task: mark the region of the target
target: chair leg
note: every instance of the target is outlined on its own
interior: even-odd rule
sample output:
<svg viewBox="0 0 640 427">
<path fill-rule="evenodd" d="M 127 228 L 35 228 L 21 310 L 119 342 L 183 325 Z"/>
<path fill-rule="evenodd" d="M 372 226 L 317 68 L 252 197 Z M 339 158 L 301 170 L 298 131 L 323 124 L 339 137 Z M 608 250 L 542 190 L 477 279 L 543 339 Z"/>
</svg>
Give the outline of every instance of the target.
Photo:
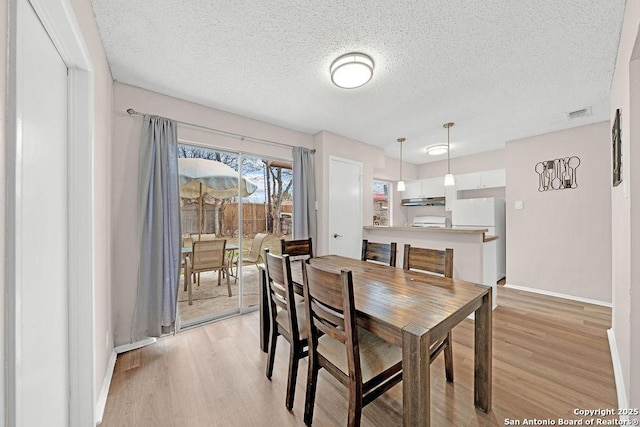
<svg viewBox="0 0 640 427">
<path fill-rule="evenodd" d="M 266 377 L 270 380 L 272 375 L 273 369 L 275 356 L 276 346 L 278 334 L 274 331 L 270 337 L 270 343 L 267 358 Z M 273 328 L 277 328 L 278 326 L 272 325 Z M 272 318 L 272 323 L 274 323 Z"/>
<path fill-rule="evenodd" d="M 223 270 L 226 271 L 226 279 L 228 291 L 228 296 L 231 297 L 232 297 L 232 294 L 230 280 L 229 274 L 226 268 Z"/>
<path fill-rule="evenodd" d="M 299 352 L 295 345 L 290 344 L 289 367 L 286 398 L 286 407 L 288 410 L 292 410 L 294 402 L 296 382 L 299 362 Z"/>
<path fill-rule="evenodd" d="M 349 395 L 348 422 L 348 427 L 359 427 L 361 422 L 361 415 L 363 407 L 362 396 L 362 384 L 354 383 L 350 388 Z M 349 380 L 354 381 L 353 378 Z"/>
<path fill-rule="evenodd" d="M 314 363 L 312 359 L 312 354 L 309 355 L 308 370 L 307 386 L 306 393 L 305 406 L 304 419 L 305 425 L 311 425 L 312 423 L 316 390 L 317 385 L 318 373 L 317 362 Z"/>
<path fill-rule="evenodd" d="M 444 350 L 445 365 L 446 379 L 449 382 L 453 382 L 454 380 L 453 359 L 452 350 L 452 342 L 451 331 L 449 331 L 446 338 L 446 342 Z"/>
<path fill-rule="evenodd" d="M 222 285 L 221 284 L 221 269 L 219 269 L 218 272 L 218 286 Z"/>
</svg>

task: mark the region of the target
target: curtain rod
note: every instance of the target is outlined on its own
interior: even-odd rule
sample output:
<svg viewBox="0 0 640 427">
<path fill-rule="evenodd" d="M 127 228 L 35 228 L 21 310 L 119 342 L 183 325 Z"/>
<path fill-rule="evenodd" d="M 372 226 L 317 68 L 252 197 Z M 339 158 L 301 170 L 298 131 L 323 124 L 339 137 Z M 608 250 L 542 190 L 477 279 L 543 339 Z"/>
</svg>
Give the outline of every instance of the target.
<svg viewBox="0 0 640 427">
<path fill-rule="evenodd" d="M 234 137 L 243 140 L 249 140 L 257 142 L 265 143 L 287 148 L 292 148 L 292 145 L 285 144 L 278 142 L 254 137 L 242 135 L 231 132 L 226 131 L 205 126 L 187 122 L 175 120 L 177 122 L 189 126 L 203 129 L 228 136 Z M 132 108 L 129 108 L 125 111 L 130 115 L 137 115 L 141 116 L 148 115 L 150 114 L 142 113 L 137 111 Z M 312 149 L 310 152 L 315 153 L 316 149 Z"/>
</svg>

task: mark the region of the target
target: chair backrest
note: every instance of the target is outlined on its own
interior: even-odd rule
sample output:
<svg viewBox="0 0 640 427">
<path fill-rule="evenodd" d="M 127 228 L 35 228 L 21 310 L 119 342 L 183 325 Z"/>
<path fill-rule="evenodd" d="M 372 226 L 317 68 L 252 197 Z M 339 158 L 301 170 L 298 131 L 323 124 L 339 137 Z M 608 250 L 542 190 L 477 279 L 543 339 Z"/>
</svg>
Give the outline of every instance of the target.
<svg viewBox="0 0 640 427">
<path fill-rule="evenodd" d="M 200 234 L 200 237 L 197 233 L 195 234 L 191 234 L 190 237 L 192 242 L 199 241 L 216 240 L 216 234 L 214 233 Z"/>
<path fill-rule="evenodd" d="M 259 233 L 254 236 L 251 247 L 250 252 L 252 256 L 258 257 L 261 253 L 262 247 L 267 236 L 267 234 L 263 233 Z"/>
<path fill-rule="evenodd" d="M 193 241 L 192 265 L 194 272 L 219 269 L 225 266 L 225 252 L 226 240 L 220 240 Z"/>
<path fill-rule="evenodd" d="M 264 253 L 269 299 L 269 307 L 272 320 L 272 325 L 276 325 L 276 317 L 278 308 L 282 310 L 286 311 L 288 320 L 290 326 L 289 331 L 293 340 L 299 340 L 299 331 L 296 312 L 293 283 L 291 277 L 291 267 L 290 260 L 288 255 L 279 256 L 270 253 L 269 249 L 265 249 Z"/>
<path fill-rule="evenodd" d="M 453 274 L 453 249 L 449 248 L 442 250 L 429 249 L 425 248 L 412 247 L 408 244 L 404 244 L 404 254 L 403 269 L 408 271 L 412 269 L 441 274 L 445 277 L 452 278 Z"/>
<path fill-rule="evenodd" d="M 339 273 L 323 270 L 312 265 L 306 260 L 303 264 L 303 287 L 306 312 L 307 326 L 310 336 L 309 350 L 311 358 L 317 350 L 319 337 L 321 333 L 326 335 L 345 345 L 347 357 L 348 372 L 353 374 L 352 381 L 362 384 L 362 376 L 360 360 L 353 289 L 352 271 L 343 270 Z M 332 371 L 335 376 L 338 369 Z"/>
<path fill-rule="evenodd" d="M 312 238 L 307 239 L 289 240 L 281 239 L 281 253 L 286 254 L 295 259 L 313 258 L 313 253 Z"/>
<path fill-rule="evenodd" d="M 386 264 L 395 267 L 396 265 L 396 261 L 397 243 L 393 242 L 387 244 L 370 242 L 363 238 L 361 260 L 365 261 L 370 260 Z"/>
</svg>

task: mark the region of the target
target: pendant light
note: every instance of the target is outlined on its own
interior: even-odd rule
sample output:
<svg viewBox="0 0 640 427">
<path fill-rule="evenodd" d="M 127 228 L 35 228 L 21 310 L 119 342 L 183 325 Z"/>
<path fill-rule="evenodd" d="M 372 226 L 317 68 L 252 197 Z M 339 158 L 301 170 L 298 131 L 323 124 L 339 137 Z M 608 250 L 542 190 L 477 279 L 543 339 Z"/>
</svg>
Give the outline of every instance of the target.
<svg viewBox="0 0 640 427">
<path fill-rule="evenodd" d="M 397 191 L 401 192 L 405 191 L 406 187 L 402 177 L 402 166 L 403 162 L 402 149 L 403 142 L 407 139 L 403 138 L 398 138 L 397 140 L 400 144 L 400 179 L 397 184 Z"/>
<path fill-rule="evenodd" d="M 444 180 L 444 186 L 455 186 L 455 179 L 453 175 L 450 170 L 450 129 L 455 123 L 450 122 L 444 124 L 443 127 L 447 129 L 447 173 Z"/>
</svg>

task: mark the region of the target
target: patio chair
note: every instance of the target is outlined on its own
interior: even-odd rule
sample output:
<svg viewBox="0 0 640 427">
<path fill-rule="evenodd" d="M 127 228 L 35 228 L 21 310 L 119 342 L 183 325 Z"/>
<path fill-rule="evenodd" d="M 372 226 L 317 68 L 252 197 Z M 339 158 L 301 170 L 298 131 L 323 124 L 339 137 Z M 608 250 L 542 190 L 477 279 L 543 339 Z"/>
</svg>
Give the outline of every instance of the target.
<svg viewBox="0 0 640 427">
<path fill-rule="evenodd" d="M 183 247 L 187 247 L 192 248 L 193 242 L 201 240 L 203 241 L 210 240 L 216 240 L 216 234 L 201 234 L 199 238 L 199 234 L 190 234 L 186 233 L 188 234 L 183 234 Z M 192 272 L 192 281 L 195 282 L 197 281 L 198 287 L 200 283 L 199 278 L 199 273 L 196 280 L 196 274 Z M 185 289 L 186 287 L 186 281 L 185 283 Z"/>
<path fill-rule="evenodd" d="M 235 257 L 234 258 L 232 263 L 235 267 L 235 281 L 237 281 L 238 273 L 238 268 L 241 259 L 243 265 L 254 264 L 258 269 L 258 264 L 264 261 L 262 257 L 262 247 L 267 236 L 268 235 L 263 233 L 259 233 L 254 236 L 250 250 L 243 249 L 242 253 Z"/>
<path fill-rule="evenodd" d="M 193 242 L 193 252 L 191 256 L 191 271 L 195 273 L 210 271 L 218 271 L 218 286 L 220 286 L 222 273 L 227 270 L 228 264 L 225 258 L 226 250 L 225 251 L 226 240 L 211 240 L 209 241 L 197 241 Z M 191 285 L 191 281 L 188 279 L 188 293 L 189 305 L 192 305 Z M 231 297 L 232 293 L 228 273 L 227 280 L 228 296 Z"/>
</svg>

